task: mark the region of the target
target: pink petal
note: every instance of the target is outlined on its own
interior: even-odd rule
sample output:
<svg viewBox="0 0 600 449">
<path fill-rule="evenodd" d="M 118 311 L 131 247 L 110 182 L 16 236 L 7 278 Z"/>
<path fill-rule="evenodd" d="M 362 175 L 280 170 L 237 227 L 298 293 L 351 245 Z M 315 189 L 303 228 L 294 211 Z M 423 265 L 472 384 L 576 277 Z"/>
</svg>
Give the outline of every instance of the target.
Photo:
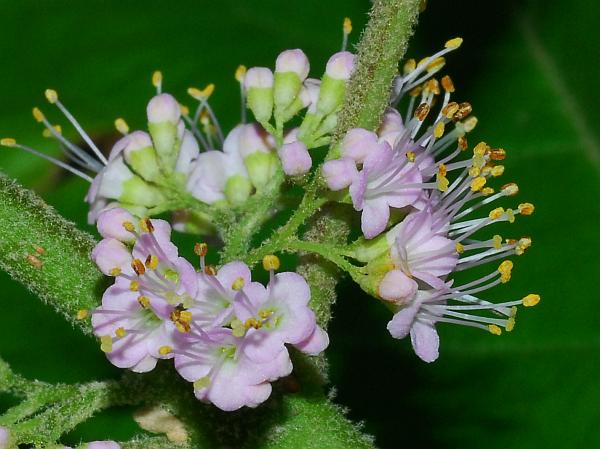
<svg viewBox="0 0 600 449">
<path fill-rule="evenodd" d="M 411 342 L 416 354 L 424 361 L 430 363 L 436 360 L 439 355 L 439 337 L 437 332 L 433 323 L 429 321 L 415 321 L 410 333 L 411 335 Z"/>
<path fill-rule="evenodd" d="M 306 354 L 315 356 L 320 354 L 328 347 L 329 343 L 329 338 L 327 333 L 321 328 L 317 325 L 310 336 L 304 340 L 294 345 L 298 349 Z"/>
<path fill-rule="evenodd" d="M 361 219 L 361 228 L 366 239 L 370 239 L 375 237 L 385 230 L 387 226 L 390 214 L 389 207 L 385 201 L 385 200 L 378 199 L 376 200 L 369 200 L 364 202 Z"/>
</svg>

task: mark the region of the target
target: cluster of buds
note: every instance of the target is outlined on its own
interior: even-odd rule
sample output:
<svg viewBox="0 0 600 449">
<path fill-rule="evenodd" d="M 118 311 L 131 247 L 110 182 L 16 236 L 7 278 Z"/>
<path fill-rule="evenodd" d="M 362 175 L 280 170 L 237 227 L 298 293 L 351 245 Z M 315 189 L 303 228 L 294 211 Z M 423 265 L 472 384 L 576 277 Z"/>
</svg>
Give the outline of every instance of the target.
<svg viewBox="0 0 600 449">
<path fill-rule="evenodd" d="M 101 305 L 92 314 L 93 329 L 107 357 L 115 366 L 142 373 L 152 370 L 160 359 L 174 359 L 175 367 L 182 377 L 192 382 L 197 399 L 212 403 L 223 410 L 232 411 L 244 406 L 255 407 L 270 397 L 272 381 L 291 374 L 292 365 L 286 345 L 291 345 L 303 352 L 312 355 L 320 354 L 328 345 L 328 336 L 316 323 L 315 315 L 309 307 L 310 291 L 308 284 L 299 274 L 289 272 L 275 273 L 279 266 L 278 257 L 266 256 L 262 264 L 271 277 L 267 286 L 252 281 L 249 267 L 241 261 L 230 262 L 217 270 L 204 262 L 209 247 L 205 244 L 196 244 L 195 251 L 200 258 L 200 267 L 198 271 L 186 260 L 178 255 L 177 247 L 170 241 L 171 227 L 166 221 L 155 219 L 138 219 L 124 209 L 114 208 L 99 214 L 98 230 L 104 238 L 93 250 L 92 258 L 102 272 L 115 278 L 115 283 L 104 292 Z"/>
<path fill-rule="evenodd" d="M 405 118 L 395 109 L 389 108 L 377 133 L 358 128 L 349 130 L 340 146 L 340 157 L 325 163 L 322 171 L 331 190 L 347 190 L 355 209 L 361 212 L 361 224 L 364 237 L 354 245 L 352 256 L 365 265 L 364 289 L 390 304 L 396 313 L 387 327 L 393 337 L 402 338 L 410 334 L 415 353 L 429 363 L 438 357 L 439 341 L 435 325 L 444 322 L 481 328 L 496 335 L 514 329 L 516 305 L 535 306 L 541 298 L 532 293 L 519 300 L 494 303 L 479 297 L 480 292 L 510 280 L 513 263 L 506 258 L 513 255 L 522 255 L 531 244 L 531 238 L 505 239 L 496 234 L 490 239 L 476 239 L 474 235 L 489 225 L 501 222 L 512 223 L 517 215 L 530 215 L 535 208 L 529 203 L 520 203 L 516 209 L 494 208 L 481 218 L 467 218 L 473 212 L 502 198 L 516 195 L 519 189 L 515 183 L 506 184 L 496 193 L 487 181 L 504 174 L 504 166 L 496 164 L 505 158 L 505 150 L 492 148 L 483 141 L 474 147 L 471 158 L 461 158 L 468 148 L 466 135 L 476 124 L 469 104 L 450 101 L 455 86 L 447 75 L 439 81 L 432 76 L 444 65 L 442 56 L 460 45 L 460 38 L 447 41 L 443 50 L 417 64 L 410 60 L 405 66 L 405 74 L 396 80 L 394 102 L 399 101 L 405 92 L 411 93 Z M 455 285 L 452 280 L 454 273 L 500 259 L 505 259 L 491 273 L 462 285 Z M 435 101 L 441 95 L 439 111 L 428 127 L 421 132 Z M 477 315 L 473 312 L 487 312 L 494 316 Z M 452 122 L 455 128 L 446 130 Z M 415 109 L 418 96 L 421 101 Z"/>
<path fill-rule="evenodd" d="M 351 75 L 354 67 L 354 55 L 346 51 L 336 53 L 329 59 L 323 79 L 308 78 L 310 67 L 308 59 L 301 49 L 283 51 L 277 58 L 274 73 L 269 68 L 257 67 L 249 69 L 244 78 L 248 106 L 259 123 L 274 136 L 284 172 L 291 177 L 306 174 L 312 168 L 312 160 L 309 150 L 329 143 L 331 133 L 337 124 L 337 114 L 341 108 L 346 89 L 347 82 Z M 303 109 L 307 109 L 299 127 L 285 131 L 284 126 Z"/>
</svg>

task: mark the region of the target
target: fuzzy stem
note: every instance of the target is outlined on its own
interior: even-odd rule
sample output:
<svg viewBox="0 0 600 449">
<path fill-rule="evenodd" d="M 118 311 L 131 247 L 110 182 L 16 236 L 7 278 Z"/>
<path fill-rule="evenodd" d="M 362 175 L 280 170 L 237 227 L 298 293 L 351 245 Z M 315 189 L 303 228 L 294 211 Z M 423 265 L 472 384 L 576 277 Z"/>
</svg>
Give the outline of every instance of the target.
<svg viewBox="0 0 600 449">
<path fill-rule="evenodd" d="M 362 35 L 358 47 L 356 68 L 350 80 L 344 106 L 340 114 L 338 126 L 336 130 L 334 141 L 338 141 L 349 128 L 358 127 L 374 130 L 378 127 L 383 113 L 388 103 L 393 79 L 398 70 L 398 64 L 404 55 L 417 20 L 418 10 L 422 0 L 376 0 L 370 13 L 370 19 L 367 26 Z"/>
<path fill-rule="evenodd" d="M 95 242 L 92 236 L 77 229 L 74 225 L 58 215 L 54 209 L 47 205 L 34 193 L 21 187 L 0 172 L 0 255 L 0 268 L 9 273 L 11 277 L 24 285 L 66 318 L 70 322 L 89 334 L 92 330 L 88 320 L 76 320 L 77 313 L 81 310 L 91 310 L 97 306 L 100 295 L 106 285 L 106 279 L 98 270 L 90 259 L 90 254 Z"/>
</svg>

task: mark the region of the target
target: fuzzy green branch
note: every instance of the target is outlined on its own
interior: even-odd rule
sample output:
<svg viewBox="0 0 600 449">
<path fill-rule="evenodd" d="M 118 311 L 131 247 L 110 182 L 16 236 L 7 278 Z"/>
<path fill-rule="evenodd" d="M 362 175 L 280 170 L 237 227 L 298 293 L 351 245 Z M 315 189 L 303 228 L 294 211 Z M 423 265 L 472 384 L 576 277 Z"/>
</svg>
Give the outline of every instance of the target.
<svg viewBox="0 0 600 449">
<path fill-rule="evenodd" d="M 77 315 L 80 310 L 91 310 L 97 306 L 102 291 L 106 285 L 106 280 L 90 260 L 90 254 L 95 242 L 92 236 L 77 229 L 75 225 L 64 219 L 34 193 L 22 187 L 0 172 L 0 268 L 9 273 L 11 277 L 29 289 L 73 324 L 88 334 L 92 333 L 89 321 L 77 320 Z"/>
<path fill-rule="evenodd" d="M 344 106 L 340 114 L 338 126 L 335 133 L 334 141 L 338 141 L 349 128 L 358 127 L 374 130 L 379 126 L 382 115 L 388 103 L 393 80 L 398 70 L 398 63 L 403 58 L 417 21 L 418 9 L 423 0 L 376 0 L 370 13 L 370 20 L 362 35 L 358 46 L 356 68 L 350 80 Z"/>
</svg>

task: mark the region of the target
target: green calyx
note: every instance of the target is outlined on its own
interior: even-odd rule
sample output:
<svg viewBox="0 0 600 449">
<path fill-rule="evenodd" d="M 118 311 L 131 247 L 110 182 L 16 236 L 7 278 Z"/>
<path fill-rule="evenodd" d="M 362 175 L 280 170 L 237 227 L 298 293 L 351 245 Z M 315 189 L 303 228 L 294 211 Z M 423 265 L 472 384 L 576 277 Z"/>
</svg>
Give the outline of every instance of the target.
<svg viewBox="0 0 600 449">
<path fill-rule="evenodd" d="M 248 174 L 253 185 L 258 189 L 260 189 L 264 187 L 272 177 L 276 169 L 278 162 L 278 158 L 274 152 L 266 152 L 258 151 L 251 154 L 244 159 L 244 163 L 248 172 Z"/>
<path fill-rule="evenodd" d="M 227 201 L 233 205 L 240 205 L 244 203 L 249 197 L 253 191 L 253 187 L 251 182 L 247 177 L 236 175 L 229 178 L 226 183 L 224 191 Z"/>
<path fill-rule="evenodd" d="M 267 123 L 270 119 L 272 115 L 274 101 L 273 88 L 252 87 L 248 89 L 247 96 L 247 102 L 248 106 L 253 113 L 256 119 L 260 123 Z"/>
<path fill-rule="evenodd" d="M 168 174 L 172 173 L 175 167 L 179 152 L 180 146 L 177 130 L 177 125 L 171 122 L 162 122 L 158 123 L 148 123 L 148 129 L 152 138 L 158 157 L 159 166 L 164 173 Z"/>
</svg>

